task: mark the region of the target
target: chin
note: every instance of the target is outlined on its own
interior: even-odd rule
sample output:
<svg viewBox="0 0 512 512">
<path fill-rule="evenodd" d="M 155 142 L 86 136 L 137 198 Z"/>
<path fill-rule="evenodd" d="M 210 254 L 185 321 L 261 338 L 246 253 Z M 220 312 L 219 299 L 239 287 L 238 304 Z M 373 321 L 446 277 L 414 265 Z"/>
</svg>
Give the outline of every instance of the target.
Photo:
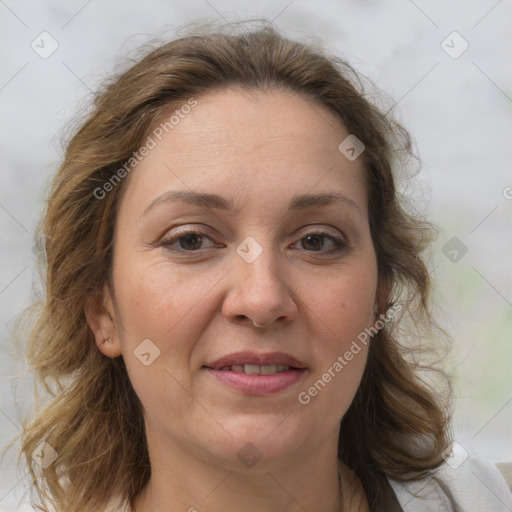
<svg viewBox="0 0 512 512">
<path fill-rule="evenodd" d="M 287 418 L 282 414 L 256 415 L 248 415 L 221 422 L 224 428 L 221 435 L 215 439 L 209 438 L 208 449 L 217 458 L 236 462 L 238 469 L 240 463 L 246 461 L 246 465 L 275 462 L 294 455 L 312 437 L 307 435 L 308 429 L 296 419 Z"/>
</svg>

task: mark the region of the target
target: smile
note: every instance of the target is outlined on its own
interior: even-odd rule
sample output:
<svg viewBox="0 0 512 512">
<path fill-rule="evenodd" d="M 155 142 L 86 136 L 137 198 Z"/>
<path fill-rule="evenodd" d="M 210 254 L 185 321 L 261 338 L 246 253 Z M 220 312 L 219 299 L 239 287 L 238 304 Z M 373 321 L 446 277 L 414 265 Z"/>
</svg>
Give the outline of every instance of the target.
<svg viewBox="0 0 512 512">
<path fill-rule="evenodd" d="M 266 365 L 262 366 L 250 364 L 238 365 L 226 366 L 218 370 L 211 368 L 204 368 L 220 383 L 226 387 L 241 393 L 251 395 L 267 395 L 279 393 L 289 388 L 300 381 L 308 370 L 304 368 L 294 368 L 287 365 Z"/>
<path fill-rule="evenodd" d="M 235 372 L 248 374 L 253 375 L 271 375 L 287 371 L 291 368 L 289 365 L 268 365 L 242 364 L 235 364 L 237 365 L 225 366 L 219 370 L 222 371 L 231 371 Z"/>
</svg>

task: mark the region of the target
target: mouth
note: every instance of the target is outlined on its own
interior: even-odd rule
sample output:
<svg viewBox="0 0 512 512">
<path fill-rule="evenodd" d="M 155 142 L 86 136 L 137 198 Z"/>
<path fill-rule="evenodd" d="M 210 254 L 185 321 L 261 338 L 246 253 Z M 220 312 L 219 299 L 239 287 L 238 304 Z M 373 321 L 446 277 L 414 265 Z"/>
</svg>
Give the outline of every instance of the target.
<svg viewBox="0 0 512 512">
<path fill-rule="evenodd" d="M 217 371 L 230 371 L 239 373 L 243 373 L 249 375 L 273 375 L 279 373 L 286 372 L 290 370 L 295 370 L 299 369 L 285 364 L 271 365 L 240 364 L 236 364 L 234 365 L 228 365 L 221 368 Z"/>
<path fill-rule="evenodd" d="M 278 393 L 292 386 L 302 379 L 308 370 L 301 362 L 289 355 L 283 353 L 257 354 L 244 352 L 230 355 L 211 363 L 208 363 L 202 367 L 221 384 L 235 391 L 251 395 L 265 395 Z"/>
</svg>

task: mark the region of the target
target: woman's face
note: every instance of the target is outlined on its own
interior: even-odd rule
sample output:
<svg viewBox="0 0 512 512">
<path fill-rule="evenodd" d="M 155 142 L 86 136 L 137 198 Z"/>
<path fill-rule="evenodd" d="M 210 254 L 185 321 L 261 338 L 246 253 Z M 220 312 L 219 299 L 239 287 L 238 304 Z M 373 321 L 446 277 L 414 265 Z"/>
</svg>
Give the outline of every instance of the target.
<svg viewBox="0 0 512 512">
<path fill-rule="evenodd" d="M 239 461 L 261 458 L 258 464 L 297 460 L 324 445 L 337 442 L 339 423 L 355 395 L 366 362 L 367 346 L 358 342 L 359 351 L 345 358 L 358 336 L 375 321 L 374 307 L 377 287 L 377 264 L 369 229 L 364 167 L 360 158 L 350 161 L 337 147 L 350 134 L 329 111 L 290 92 L 249 93 L 235 88 L 208 93 L 159 140 L 128 177 L 118 209 L 115 230 L 113 270 L 114 312 L 117 328 L 111 334 L 115 343 L 101 345 L 101 350 L 111 357 L 122 354 L 133 386 L 142 403 L 149 446 L 169 446 L 226 467 L 243 469 Z M 343 370 L 334 369 L 336 361 Z"/>
</svg>

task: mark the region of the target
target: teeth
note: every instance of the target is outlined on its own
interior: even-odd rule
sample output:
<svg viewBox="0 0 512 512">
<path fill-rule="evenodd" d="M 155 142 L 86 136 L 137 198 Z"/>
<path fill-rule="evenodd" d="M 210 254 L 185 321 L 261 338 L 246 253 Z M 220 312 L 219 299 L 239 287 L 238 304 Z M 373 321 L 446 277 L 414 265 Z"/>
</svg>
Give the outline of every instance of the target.
<svg viewBox="0 0 512 512">
<path fill-rule="evenodd" d="M 275 365 L 266 365 L 260 367 L 260 374 L 263 375 L 269 375 L 277 373 L 277 366 Z"/>
<path fill-rule="evenodd" d="M 261 369 L 264 368 L 257 365 L 247 364 L 243 365 L 244 373 L 248 374 L 252 374 L 257 375 L 261 373 Z"/>
<path fill-rule="evenodd" d="M 264 366 L 249 364 L 243 365 L 236 365 L 226 366 L 220 369 L 222 371 L 230 371 L 248 374 L 253 375 L 272 375 L 281 372 L 290 370 L 290 365 L 262 365 Z"/>
</svg>

